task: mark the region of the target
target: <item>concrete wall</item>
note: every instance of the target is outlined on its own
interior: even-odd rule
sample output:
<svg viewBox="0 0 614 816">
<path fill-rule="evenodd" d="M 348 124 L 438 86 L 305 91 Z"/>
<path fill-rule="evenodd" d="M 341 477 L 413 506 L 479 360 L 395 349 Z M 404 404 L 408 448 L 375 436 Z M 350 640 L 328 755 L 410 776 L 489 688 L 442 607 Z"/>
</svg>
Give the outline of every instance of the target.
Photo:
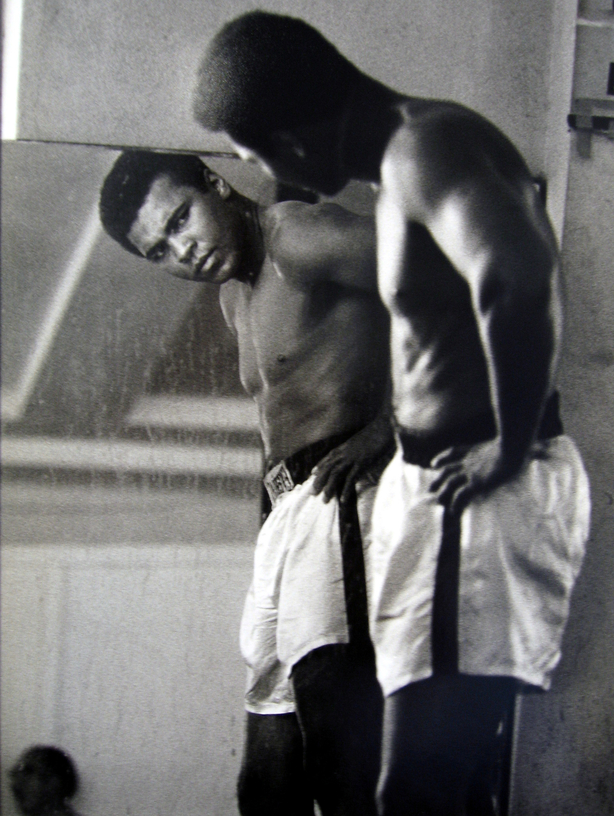
<svg viewBox="0 0 614 816">
<path fill-rule="evenodd" d="M 564 645 L 563 660 L 556 673 L 552 690 L 546 695 L 526 699 L 522 706 L 516 779 L 514 816 L 577 816 L 603 816 L 614 813 L 614 652 L 611 645 L 614 628 L 614 441 L 613 437 L 614 375 L 614 203 L 612 192 L 614 173 L 614 143 L 603 137 L 593 137 L 590 158 L 583 159 L 572 149 L 563 251 L 567 298 L 565 349 L 559 376 L 565 427 L 575 438 L 583 454 L 591 482 L 593 506 L 592 530 L 583 570 L 572 600 L 572 611 Z"/>
</svg>

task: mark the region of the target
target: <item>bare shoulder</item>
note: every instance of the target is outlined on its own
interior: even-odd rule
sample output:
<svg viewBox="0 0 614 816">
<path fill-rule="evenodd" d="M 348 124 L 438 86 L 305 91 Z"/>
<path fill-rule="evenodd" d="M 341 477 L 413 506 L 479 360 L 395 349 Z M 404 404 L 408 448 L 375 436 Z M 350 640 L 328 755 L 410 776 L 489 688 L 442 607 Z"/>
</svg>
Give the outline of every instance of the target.
<svg viewBox="0 0 614 816">
<path fill-rule="evenodd" d="M 297 201 L 286 201 L 267 208 L 267 220 L 265 228 L 272 241 L 281 239 L 286 231 L 293 231 L 302 230 L 311 232 L 318 231 L 325 233 L 332 230 L 342 230 L 368 228 L 373 219 L 357 215 L 333 202 L 322 202 L 313 204 Z"/>
<path fill-rule="evenodd" d="M 268 208 L 264 228 L 267 253 L 273 262 L 284 269 L 290 266 L 294 268 L 309 267 L 312 275 L 320 271 L 330 271 L 339 260 L 363 253 L 375 245 L 375 223 L 373 218 L 355 214 L 332 202 L 312 204 L 294 201 L 287 201 Z"/>
<path fill-rule="evenodd" d="M 409 216 L 419 219 L 423 212 L 435 206 L 449 193 L 485 180 L 499 179 L 501 183 L 524 184 L 531 179 L 529 170 L 515 146 L 495 125 L 476 112 L 457 103 L 426 100 L 414 104 L 409 101 L 401 106 L 402 121 L 389 143 L 383 158 L 381 172 L 383 189 L 402 200 Z"/>
</svg>

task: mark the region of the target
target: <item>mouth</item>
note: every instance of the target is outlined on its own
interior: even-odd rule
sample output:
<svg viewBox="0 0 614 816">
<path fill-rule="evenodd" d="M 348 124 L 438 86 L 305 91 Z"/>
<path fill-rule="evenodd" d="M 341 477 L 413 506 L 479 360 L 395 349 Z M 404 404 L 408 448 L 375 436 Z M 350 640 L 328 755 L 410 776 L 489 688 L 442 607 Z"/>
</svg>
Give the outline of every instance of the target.
<svg viewBox="0 0 614 816">
<path fill-rule="evenodd" d="M 215 258 L 216 248 L 212 248 L 195 264 L 193 278 L 195 280 L 201 280 L 207 277 L 207 274 L 215 264 Z"/>
</svg>

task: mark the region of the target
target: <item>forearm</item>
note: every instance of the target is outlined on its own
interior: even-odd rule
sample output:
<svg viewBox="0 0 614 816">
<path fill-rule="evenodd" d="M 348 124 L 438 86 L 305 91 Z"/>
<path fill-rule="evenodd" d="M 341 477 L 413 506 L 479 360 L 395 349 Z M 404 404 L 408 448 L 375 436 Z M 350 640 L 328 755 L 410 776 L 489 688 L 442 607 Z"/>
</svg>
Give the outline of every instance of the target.
<svg viewBox="0 0 614 816">
<path fill-rule="evenodd" d="M 507 461 L 521 464 L 535 436 L 545 401 L 551 388 L 554 365 L 558 351 L 560 329 L 556 304 L 551 302 L 549 296 L 544 295 L 538 298 L 522 298 L 495 305 L 481 319 L 481 331 L 489 373 L 491 397 L 502 453 Z"/>
<path fill-rule="evenodd" d="M 334 495 L 339 495 L 342 501 L 345 501 L 356 482 L 362 480 L 376 480 L 394 451 L 394 437 L 391 420 L 390 401 L 386 398 L 379 413 L 368 423 L 348 440 L 334 450 L 317 465 L 314 486 L 314 493 L 324 492 L 326 502 Z"/>
</svg>

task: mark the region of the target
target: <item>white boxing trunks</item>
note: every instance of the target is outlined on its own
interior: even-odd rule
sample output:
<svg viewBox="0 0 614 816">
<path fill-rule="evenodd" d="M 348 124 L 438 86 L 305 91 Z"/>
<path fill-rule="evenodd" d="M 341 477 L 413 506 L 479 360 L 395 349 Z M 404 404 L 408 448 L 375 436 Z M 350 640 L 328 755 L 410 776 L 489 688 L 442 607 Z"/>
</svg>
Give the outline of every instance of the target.
<svg viewBox="0 0 614 816">
<path fill-rule="evenodd" d="M 561 642 L 568 615 L 571 592 L 580 570 L 589 529 L 590 509 L 589 483 L 579 454 L 571 438 L 561 435 L 535 443 L 530 460 L 517 477 L 482 498 L 475 498 L 462 513 L 460 525 L 460 562 L 458 568 L 457 647 L 458 672 L 475 675 L 505 675 L 547 689 L 561 653 Z M 376 652 L 378 678 L 386 696 L 433 673 L 432 634 L 434 586 L 441 544 L 444 510 L 429 490 L 435 471 L 405 461 L 400 448 L 380 479 L 372 520 L 372 540 L 366 572 L 371 573 L 371 632 Z"/>
<path fill-rule="evenodd" d="M 253 580 L 246 599 L 241 626 L 241 651 L 249 669 L 245 702 L 247 711 L 259 714 L 288 713 L 294 711 L 294 700 L 289 676 L 295 663 L 314 649 L 331 644 L 348 643 L 349 637 L 339 519 L 339 504 L 336 498 L 327 503 L 313 492 L 314 476 L 309 476 L 305 481 L 280 493 L 258 536 L 255 552 Z M 368 546 L 370 520 L 375 492 L 374 484 L 357 485 L 357 504 L 364 549 Z"/>
</svg>

